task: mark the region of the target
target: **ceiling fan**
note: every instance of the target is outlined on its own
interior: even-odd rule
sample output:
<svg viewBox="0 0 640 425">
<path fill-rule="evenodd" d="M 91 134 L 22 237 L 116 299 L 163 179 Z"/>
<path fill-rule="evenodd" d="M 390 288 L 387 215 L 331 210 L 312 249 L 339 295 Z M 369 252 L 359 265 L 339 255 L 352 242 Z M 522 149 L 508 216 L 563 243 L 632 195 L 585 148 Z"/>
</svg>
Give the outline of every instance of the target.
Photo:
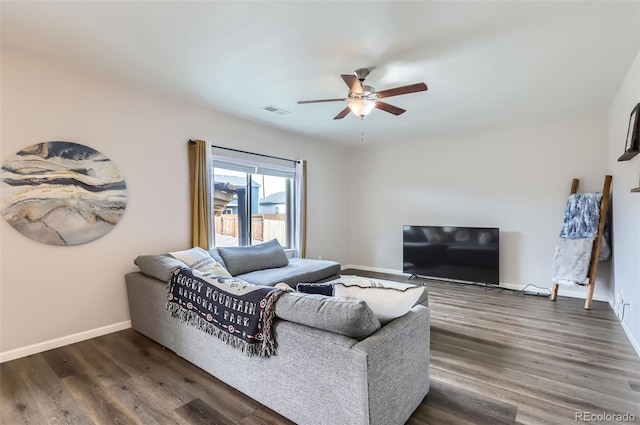
<svg viewBox="0 0 640 425">
<path fill-rule="evenodd" d="M 343 118 L 351 112 L 362 118 L 370 113 L 373 108 L 379 109 L 395 115 L 399 115 L 405 112 L 406 110 L 381 101 L 379 99 L 427 90 L 427 85 L 423 82 L 376 92 L 374 87 L 362 84 L 371 71 L 366 68 L 359 68 L 352 74 L 340 75 L 349 88 L 349 92 L 346 98 L 325 99 L 315 100 L 298 101 L 299 104 L 345 101 L 349 101 L 348 106 L 343 109 L 339 114 L 334 117 L 334 120 Z"/>
</svg>

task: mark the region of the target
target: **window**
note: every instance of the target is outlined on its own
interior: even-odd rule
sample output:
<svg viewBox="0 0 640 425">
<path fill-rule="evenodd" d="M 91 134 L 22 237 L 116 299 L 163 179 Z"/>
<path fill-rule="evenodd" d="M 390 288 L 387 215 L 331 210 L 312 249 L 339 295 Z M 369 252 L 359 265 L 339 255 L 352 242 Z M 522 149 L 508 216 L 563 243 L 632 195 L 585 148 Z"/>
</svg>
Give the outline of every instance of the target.
<svg viewBox="0 0 640 425">
<path fill-rule="evenodd" d="M 214 245 L 219 247 L 232 246 L 245 246 L 259 244 L 276 238 L 284 248 L 294 250 L 294 255 L 300 253 L 302 220 L 301 185 L 296 181 L 300 179 L 297 162 L 267 158 L 268 162 L 261 157 L 249 154 L 229 156 L 216 154 L 215 148 L 212 163 L 212 172 L 213 221 L 213 231 Z"/>
</svg>

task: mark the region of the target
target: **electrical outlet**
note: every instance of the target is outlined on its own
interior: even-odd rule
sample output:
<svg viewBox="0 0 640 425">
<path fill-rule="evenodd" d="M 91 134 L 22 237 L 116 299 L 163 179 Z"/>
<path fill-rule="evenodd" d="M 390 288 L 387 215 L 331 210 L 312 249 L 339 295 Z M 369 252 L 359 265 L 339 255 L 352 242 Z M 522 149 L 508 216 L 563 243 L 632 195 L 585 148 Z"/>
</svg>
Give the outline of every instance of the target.
<svg viewBox="0 0 640 425">
<path fill-rule="evenodd" d="M 322 255 L 319 255 L 318 258 L 318 260 L 322 260 Z"/>
<path fill-rule="evenodd" d="M 616 294 L 616 304 L 622 304 L 623 300 L 622 294 L 623 293 L 619 292 L 617 293 Z"/>
</svg>

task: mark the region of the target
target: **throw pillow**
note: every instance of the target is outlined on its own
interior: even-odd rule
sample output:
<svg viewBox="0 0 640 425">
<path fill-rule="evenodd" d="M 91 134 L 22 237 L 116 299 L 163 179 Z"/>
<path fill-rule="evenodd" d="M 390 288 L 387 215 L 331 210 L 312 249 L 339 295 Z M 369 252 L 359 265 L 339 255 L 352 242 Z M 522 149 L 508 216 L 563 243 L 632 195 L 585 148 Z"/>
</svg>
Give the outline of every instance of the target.
<svg viewBox="0 0 640 425">
<path fill-rule="evenodd" d="M 318 294 L 328 296 L 332 296 L 334 291 L 333 284 L 329 283 L 298 283 L 296 286 L 296 290 L 303 293 Z"/>
<path fill-rule="evenodd" d="M 218 251 L 224 262 L 228 271 L 234 276 L 240 275 L 254 271 L 287 266 L 289 262 L 284 250 L 277 240 L 273 240 L 260 244 L 251 246 L 235 247 L 218 247 Z"/>
<path fill-rule="evenodd" d="M 228 277 L 232 277 L 226 268 L 218 261 L 211 256 L 210 251 L 209 252 L 199 247 L 195 247 L 188 250 L 173 252 L 169 252 L 170 255 L 186 264 L 191 268 L 198 270 L 212 276 Z"/>
<path fill-rule="evenodd" d="M 404 315 L 413 307 L 420 298 L 424 291 L 424 287 L 415 285 L 396 282 L 380 281 L 372 279 L 354 278 L 345 278 L 338 282 L 334 283 L 334 295 L 342 297 L 352 297 L 364 300 L 382 324 L 387 323 L 396 318 Z"/>
<path fill-rule="evenodd" d="M 231 275 L 219 262 L 215 261 L 215 263 L 213 267 L 205 272 L 205 275 L 210 276 L 222 277 L 226 277 L 228 278 L 232 277 Z"/>
<path fill-rule="evenodd" d="M 226 270 L 226 265 L 223 260 L 218 251 L 217 248 L 213 248 L 213 249 L 207 251 L 212 258 L 216 261 L 219 262 Z"/>
<path fill-rule="evenodd" d="M 381 328 L 380 322 L 375 316 L 368 305 L 362 300 L 350 298 L 329 297 L 317 294 L 308 294 L 291 291 L 281 295 L 276 302 L 275 311 L 276 316 L 284 320 L 350 337 L 355 339 L 362 340 Z"/>
<path fill-rule="evenodd" d="M 185 263 L 189 267 L 204 272 L 206 272 L 215 266 L 215 260 L 211 257 L 207 251 L 199 247 L 195 247 L 190 249 L 181 251 L 169 252 L 171 256 Z"/>
<path fill-rule="evenodd" d="M 155 278 L 164 282 L 169 282 L 171 279 L 175 270 L 180 267 L 184 267 L 185 263 L 175 258 L 168 255 L 140 255 L 133 261 L 139 268 L 142 273 L 148 276 Z"/>
</svg>

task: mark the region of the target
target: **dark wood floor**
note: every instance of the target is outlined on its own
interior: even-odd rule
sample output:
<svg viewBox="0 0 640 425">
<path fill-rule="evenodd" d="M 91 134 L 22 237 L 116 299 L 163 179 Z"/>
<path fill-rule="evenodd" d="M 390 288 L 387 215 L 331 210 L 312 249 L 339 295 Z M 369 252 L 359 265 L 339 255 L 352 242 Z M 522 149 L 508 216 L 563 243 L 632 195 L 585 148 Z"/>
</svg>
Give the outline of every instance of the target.
<svg viewBox="0 0 640 425">
<path fill-rule="evenodd" d="M 409 421 L 411 425 L 440 424 L 573 424 L 578 412 L 618 414 L 631 413 L 640 424 L 640 361 L 608 304 L 594 301 L 592 310 L 585 311 L 581 300 L 560 297 L 555 303 L 546 298 L 531 297 L 474 286 L 428 282 L 432 315 L 431 340 L 431 391 Z M 227 425 L 290 424 L 286 419 L 224 384 L 145 337 L 130 329 L 1 364 L 0 424 L 186 424 L 190 425 L 211 424 Z M 348 269 L 345 274 L 369 275 L 392 280 L 404 280 L 400 277 Z M 591 423 L 617 423 L 605 420 Z"/>
</svg>

